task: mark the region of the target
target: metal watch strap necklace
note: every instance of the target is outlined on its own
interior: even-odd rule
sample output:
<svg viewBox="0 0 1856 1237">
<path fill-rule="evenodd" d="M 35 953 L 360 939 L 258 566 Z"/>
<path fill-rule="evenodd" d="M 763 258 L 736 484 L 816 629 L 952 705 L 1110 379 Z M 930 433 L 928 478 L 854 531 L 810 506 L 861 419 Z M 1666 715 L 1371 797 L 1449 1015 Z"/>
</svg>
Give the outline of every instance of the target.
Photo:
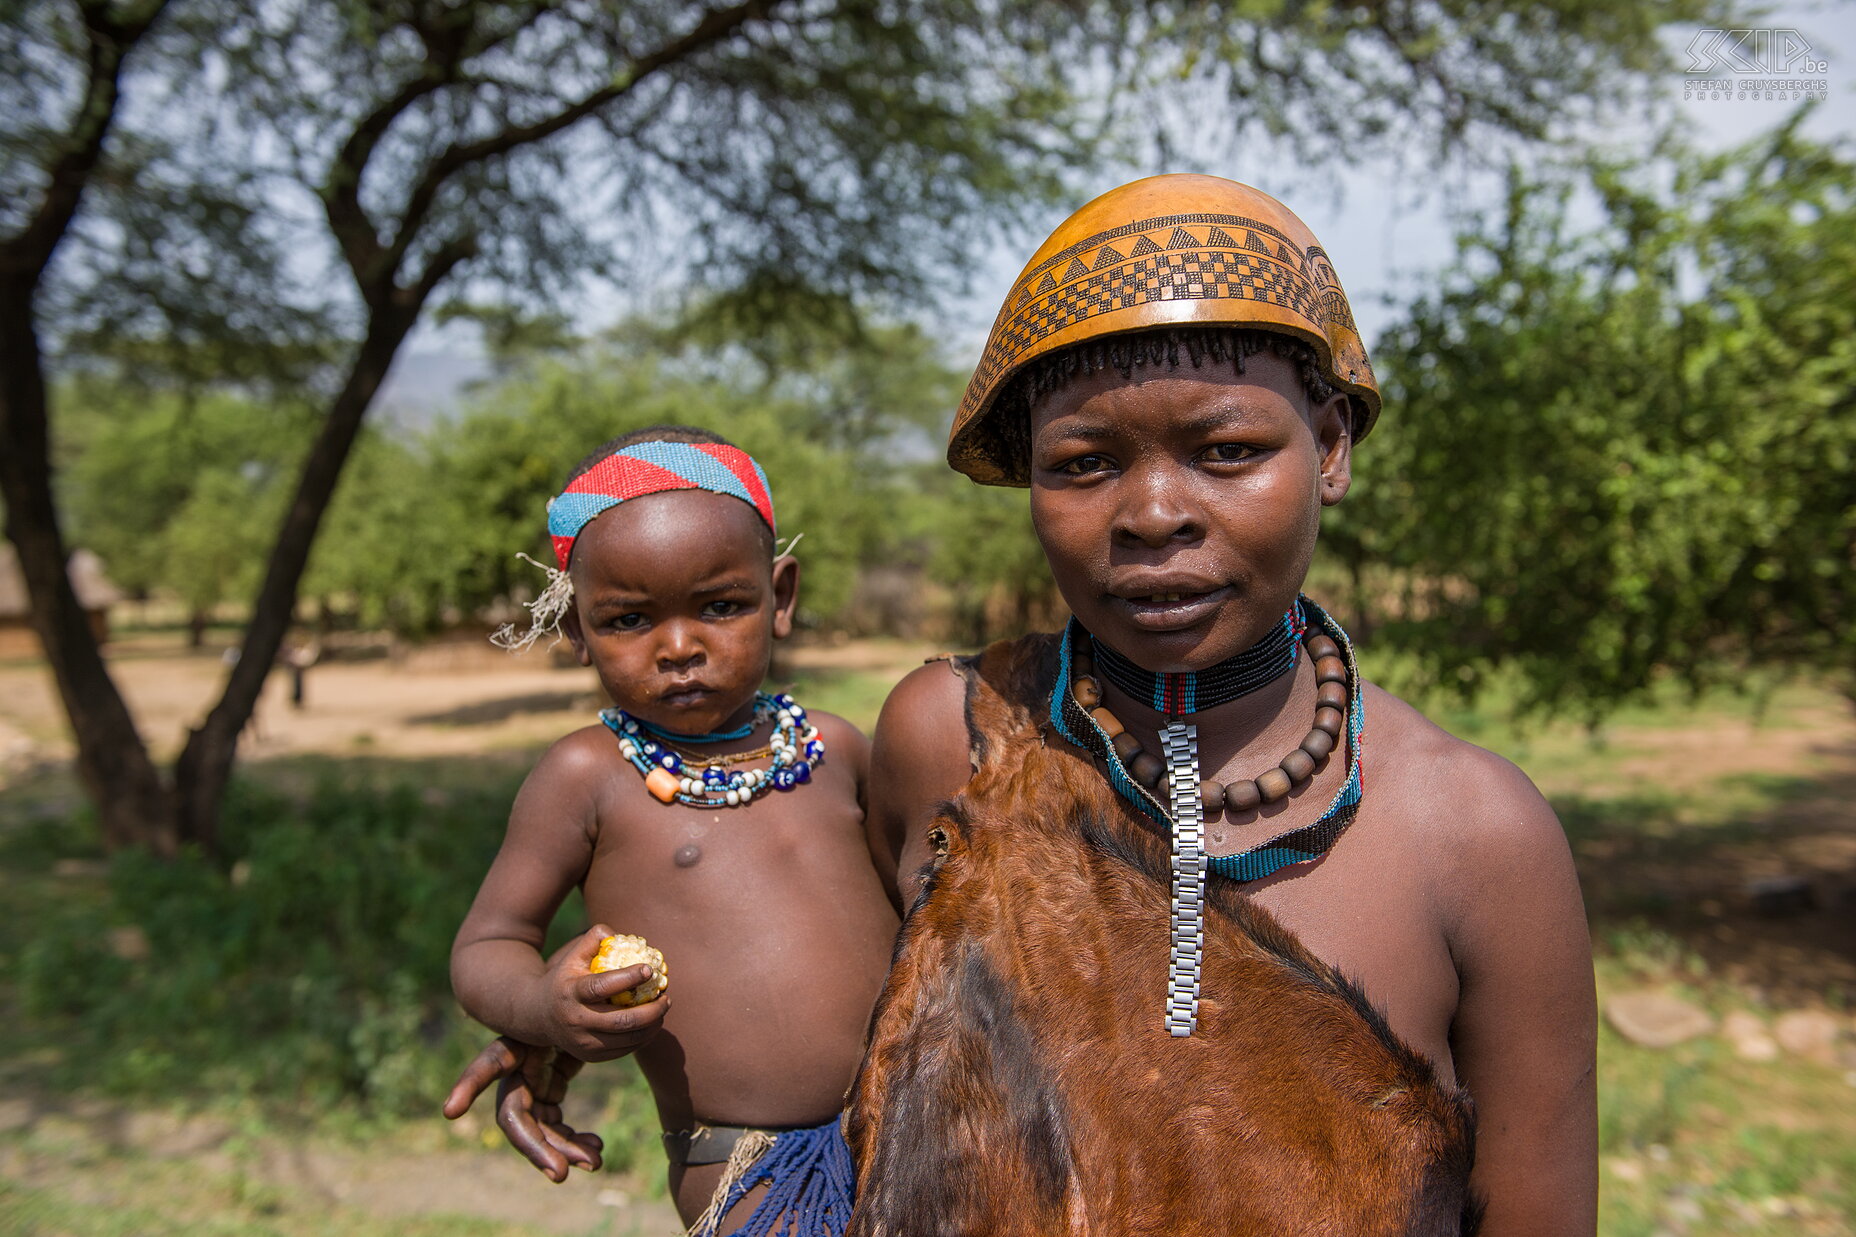
<svg viewBox="0 0 1856 1237">
<path fill-rule="evenodd" d="M 1051 717 L 1060 735 L 1104 758 L 1113 789 L 1146 814 L 1171 827 L 1171 944 L 1165 1024 L 1170 1035 L 1185 1038 L 1196 1028 L 1204 934 L 1203 919 L 1207 870 L 1238 880 L 1255 879 L 1288 864 L 1319 857 L 1356 814 L 1361 785 L 1360 740 L 1363 731 L 1357 673 L 1350 642 L 1337 623 L 1306 598 L 1300 598 L 1269 636 L 1233 659 L 1192 675 L 1148 672 L 1095 640 L 1072 619 L 1060 646 L 1058 678 L 1052 693 Z M 1183 716 L 1237 699 L 1292 670 L 1302 647 L 1316 664 L 1317 699 L 1313 726 L 1300 745 L 1264 774 L 1224 785 L 1200 780 L 1196 727 Z M 1204 814 L 1211 811 L 1243 812 L 1284 798 L 1311 778 L 1343 738 L 1350 756 L 1348 779 L 1320 819 L 1235 855 L 1208 858 L 1204 848 Z M 1153 702 L 1166 719 L 1159 735 L 1164 760 L 1148 753 L 1103 704 L 1096 669 L 1129 697 Z M 1165 777 L 1169 803 L 1163 808 L 1155 793 Z"/>
</svg>

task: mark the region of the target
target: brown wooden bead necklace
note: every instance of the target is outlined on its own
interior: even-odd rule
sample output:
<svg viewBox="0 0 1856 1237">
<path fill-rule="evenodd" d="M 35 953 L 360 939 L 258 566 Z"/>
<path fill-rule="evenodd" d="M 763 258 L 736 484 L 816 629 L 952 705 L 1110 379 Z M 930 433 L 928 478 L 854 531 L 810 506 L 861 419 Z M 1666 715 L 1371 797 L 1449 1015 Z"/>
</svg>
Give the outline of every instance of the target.
<svg viewBox="0 0 1856 1237">
<path fill-rule="evenodd" d="M 1309 780 L 1342 740 L 1350 701 L 1347 668 L 1338 643 L 1317 629 L 1302 643 L 1315 668 L 1317 684 L 1316 707 L 1312 727 L 1300 744 L 1273 767 L 1254 779 L 1241 779 L 1221 785 L 1211 780 L 1202 781 L 1198 793 L 1204 812 L 1242 812 L 1282 800 Z M 1132 778 L 1146 789 L 1155 790 L 1166 776 L 1166 763 L 1146 750 L 1103 703 L 1101 683 L 1095 676 L 1094 658 L 1088 649 L 1077 647 L 1072 656 L 1071 695 L 1099 726 Z"/>
</svg>

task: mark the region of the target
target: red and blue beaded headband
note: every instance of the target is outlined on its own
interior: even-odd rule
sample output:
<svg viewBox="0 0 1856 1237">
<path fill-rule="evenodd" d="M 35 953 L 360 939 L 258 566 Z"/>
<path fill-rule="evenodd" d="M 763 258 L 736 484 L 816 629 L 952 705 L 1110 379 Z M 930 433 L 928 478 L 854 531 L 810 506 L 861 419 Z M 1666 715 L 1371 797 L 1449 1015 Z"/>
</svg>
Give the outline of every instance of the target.
<svg viewBox="0 0 1856 1237">
<path fill-rule="evenodd" d="M 544 634 L 559 634 L 561 621 L 573 604 L 572 582 L 567 570 L 575 541 L 586 525 L 610 508 L 631 499 L 662 492 L 697 489 L 735 497 L 749 504 L 773 533 L 776 529 L 769 486 L 764 471 L 747 453 L 727 444 L 647 441 L 614 452 L 571 481 L 548 505 L 548 525 L 559 567 L 543 568 L 550 579 L 540 595 L 526 605 L 532 618 L 528 630 L 518 633 L 513 623 L 506 623 L 490 636 L 492 642 L 512 652 L 520 652 Z M 799 539 L 796 535 L 782 549 L 776 539 L 775 556 L 790 552 Z"/>
<path fill-rule="evenodd" d="M 735 497 L 751 505 L 770 529 L 777 533 L 769 486 L 764 471 L 744 450 L 725 444 L 648 441 L 624 448 L 601 460 L 571 482 L 548 506 L 549 531 L 560 569 L 566 571 L 576 538 L 588 523 L 608 509 L 630 499 L 673 490 L 699 489 Z"/>
</svg>

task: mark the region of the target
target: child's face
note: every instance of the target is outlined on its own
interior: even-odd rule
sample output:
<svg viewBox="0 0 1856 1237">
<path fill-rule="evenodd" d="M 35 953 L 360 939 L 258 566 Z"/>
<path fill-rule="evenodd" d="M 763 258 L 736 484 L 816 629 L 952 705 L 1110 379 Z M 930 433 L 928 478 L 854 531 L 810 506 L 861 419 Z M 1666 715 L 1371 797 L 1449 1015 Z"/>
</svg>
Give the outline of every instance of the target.
<svg viewBox="0 0 1856 1237">
<path fill-rule="evenodd" d="M 688 735 L 729 728 L 745 722 L 770 662 L 772 640 L 789 634 L 799 578 L 797 564 L 789 558 L 771 566 L 768 533 L 750 506 L 734 498 L 697 489 L 653 494 L 623 502 L 598 516 L 579 533 L 570 563 L 576 606 L 563 626 L 582 664 L 594 666 L 606 691 L 620 708 L 667 729 Z"/>
<path fill-rule="evenodd" d="M 1350 482 L 1347 398 L 1340 396 L 1312 409 L 1294 366 L 1270 353 L 1247 357 L 1243 376 L 1224 370 L 1136 371 L 1133 382 L 1107 371 L 1060 388 L 1032 411 L 1031 506 L 1034 524 L 1059 589 L 1073 612 L 1092 633 L 1151 671 L 1200 670 L 1235 655 L 1262 638 L 1290 606 L 1306 575 L 1315 546 L 1320 508 L 1340 501 Z"/>
</svg>

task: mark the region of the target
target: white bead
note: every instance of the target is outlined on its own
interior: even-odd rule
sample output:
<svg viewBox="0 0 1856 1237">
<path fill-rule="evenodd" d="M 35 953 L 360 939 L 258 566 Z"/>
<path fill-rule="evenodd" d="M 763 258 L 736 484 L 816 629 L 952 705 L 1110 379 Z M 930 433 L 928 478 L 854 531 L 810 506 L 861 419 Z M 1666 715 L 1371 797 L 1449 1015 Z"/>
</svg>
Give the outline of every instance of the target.
<svg viewBox="0 0 1856 1237">
<path fill-rule="evenodd" d="M 637 754 L 637 749 L 635 745 L 627 741 L 620 744 L 620 752 L 622 756 L 628 760 L 635 758 Z"/>
<path fill-rule="evenodd" d="M 740 792 L 734 789 L 731 789 L 726 792 L 725 798 L 729 807 L 738 806 L 740 802 Z"/>
</svg>

